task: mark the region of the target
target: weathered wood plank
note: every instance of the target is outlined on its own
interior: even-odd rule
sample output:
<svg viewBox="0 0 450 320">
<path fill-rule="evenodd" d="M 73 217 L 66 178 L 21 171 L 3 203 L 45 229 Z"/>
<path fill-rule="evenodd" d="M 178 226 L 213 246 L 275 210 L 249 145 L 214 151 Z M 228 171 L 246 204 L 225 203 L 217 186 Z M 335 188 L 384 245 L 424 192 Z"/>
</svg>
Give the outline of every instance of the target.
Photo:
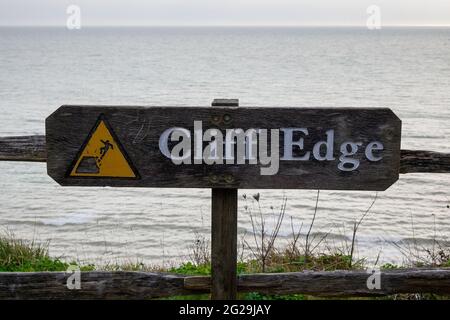
<svg viewBox="0 0 450 320">
<path fill-rule="evenodd" d="M 144 299 L 184 294 L 191 292 L 183 288 L 184 278 L 179 276 L 157 273 L 129 272 L 81 272 L 81 288 L 70 290 L 67 287 L 67 280 L 73 274 L 62 272 L 40 272 L 20 273 L 0 272 L 0 299 Z"/>
<path fill-rule="evenodd" d="M 400 173 L 404 174 L 405 173 L 450 173 L 450 153 L 442 153 L 429 151 L 411 150 L 401 150 Z"/>
<path fill-rule="evenodd" d="M 45 135 L 35 135 L 33 136 L 22 136 L 0 137 L 0 161 L 25 161 L 42 162 L 46 162 L 47 154 L 46 156 Z"/>
<path fill-rule="evenodd" d="M 380 289 L 369 289 L 367 285 L 367 281 L 370 275 L 364 271 L 345 271 L 317 272 L 311 271 L 287 273 L 269 274 L 258 274 L 240 275 L 238 279 L 238 292 L 257 292 L 269 294 L 309 294 L 319 296 L 380 296 L 404 293 L 423 293 L 450 294 L 450 269 L 433 269 L 425 270 L 415 269 L 413 270 L 396 270 L 382 271 L 380 274 Z M 185 289 L 204 291 L 211 287 L 210 277 L 187 277 L 185 280 Z"/>
<path fill-rule="evenodd" d="M 362 190 L 384 190 L 398 179 L 400 154 L 401 122 L 389 108 L 362 108 L 228 107 L 140 107 L 100 106 L 63 106 L 46 119 L 47 166 L 49 175 L 62 185 L 79 186 L 179 187 L 184 188 L 256 188 Z M 162 133 L 171 128 L 182 128 L 190 133 L 192 140 L 196 140 L 194 121 L 202 121 L 202 129 L 198 131 L 202 134 L 208 129 L 218 129 L 223 135 L 227 129 L 267 129 L 269 150 L 258 145 L 258 152 L 263 149 L 269 155 L 276 154 L 280 156 L 279 169 L 273 174 L 262 175 L 261 171 L 268 165 L 261 163 L 261 154 L 257 158 L 258 164 L 241 163 L 207 165 L 200 158 L 200 164 L 174 164 L 168 155 L 164 155 L 161 150 Z M 95 164 L 100 160 L 100 145 L 87 156 L 81 153 L 101 122 L 106 122 L 108 128 L 119 142 L 115 146 L 126 151 L 128 161 L 137 173 L 126 177 L 113 175 L 100 176 L 106 165 Z M 86 160 L 93 175 L 84 177 L 73 173 L 81 167 L 80 160 Z M 270 134 L 279 129 L 279 145 L 276 150 L 271 150 Z M 201 154 L 208 143 L 199 142 Z M 366 156 L 372 153 L 373 142 L 375 146 L 375 156 Z M 194 162 L 195 149 L 189 155 Z M 352 162 L 354 158 L 357 164 L 353 171 Z M 259 131 L 256 140 L 264 134 Z M 354 144 L 352 152 L 349 142 Z M 342 168 L 344 161 L 348 167 Z M 317 146 L 316 154 L 312 151 Z M 382 150 L 378 149 L 382 143 Z"/>
<path fill-rule="evenodd" d="M 211 291 L 211 298 L 214 300 L 235 300 L 237 297 L 237 241 L 238 189 L 213 188 L 211 196 L 211 271 L 212 284 Z M 214 99 L 211 106 L 219 106 L 238 107 L 239 103 L 238 99 Z"/>
<path fill-rule="evenodd" d="M 43 272 L 21 273 L 0 272 L 0 299 L 145 299 L 178 295 L 186 295 L 210 292 L 211 284 L 211 277 L 184 276 L 156 273 L 134 272 L 81 272 L 81 290 L 69 290 L 66 285 L 67 280 L 71 274 L 63 272 Z M 450 295 L 450 269 L 446 269 L 407 269 L 382 271 L 380 275 L 380 289 L 374 289 L 370 290 L 367 286 L 367 280 L 370 275 L 364 271 L 347 271 L 315 272 L 311 271 L 288 273 L 238 275 L 238 291 L 243 292 L 258 292 L 270 294 L 308 294 L 318 296 L 379 296 L 406 293 L 432 293 L 444 295 Z"/>
<path fill-rule="evenodd" d="M 213 188 L 212 193 L 211 246 L 211 254 L 212 286 L 212 299 L 217 300 L 231 300 L 236 299 L 237 289 L 237 273 L 236 269 L 237 261 L 237 233 L 238 189 L 231 189 Z"/>
<path fill-rule="evenodd" d="M 239 99 L 214 99 L 211 105 L 214 107 L 216 106 L 229 107 L 235 107 L 239 106 Z"/>
</svg>

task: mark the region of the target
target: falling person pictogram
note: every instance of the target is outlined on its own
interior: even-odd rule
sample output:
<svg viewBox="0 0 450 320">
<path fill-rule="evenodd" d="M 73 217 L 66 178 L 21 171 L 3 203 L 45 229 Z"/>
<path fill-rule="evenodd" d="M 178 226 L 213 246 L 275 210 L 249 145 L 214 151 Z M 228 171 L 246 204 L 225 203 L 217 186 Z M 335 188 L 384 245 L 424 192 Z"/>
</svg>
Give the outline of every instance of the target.
<svg viewBox="0 0 450 320">
<path fill-rule="evenodd" d="M 107 125 L 105 120 L 101 118 L 97 121 L 91 135 L 87 138 L 87 142 L 83 146 L 81 152 L 70 171 L 69 177 L 94 177 L 127 178 L 136 178 L 137 176 L 126 156 L 125 152 L 120 146 L 113 135 L 112 130 Z"/>
</svg>

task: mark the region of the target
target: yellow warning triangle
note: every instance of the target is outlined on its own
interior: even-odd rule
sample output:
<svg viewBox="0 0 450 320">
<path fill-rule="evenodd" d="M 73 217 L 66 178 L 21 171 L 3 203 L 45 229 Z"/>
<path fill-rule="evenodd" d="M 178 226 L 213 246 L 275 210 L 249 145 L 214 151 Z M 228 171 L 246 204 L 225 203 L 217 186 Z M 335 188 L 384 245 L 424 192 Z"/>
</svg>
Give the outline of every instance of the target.
<svg viewBox="0 0 450 320">
<path fill-rule="evenodd" d="M 136 178 L 137 176 L 126 156 L 113 132 L 109 129 L 105 119 L 101 117 L 97 122 L 77 158 L 75 163 L 70 171 L 69 177 L 99 177 L 122 178 Z"/>
</svg>

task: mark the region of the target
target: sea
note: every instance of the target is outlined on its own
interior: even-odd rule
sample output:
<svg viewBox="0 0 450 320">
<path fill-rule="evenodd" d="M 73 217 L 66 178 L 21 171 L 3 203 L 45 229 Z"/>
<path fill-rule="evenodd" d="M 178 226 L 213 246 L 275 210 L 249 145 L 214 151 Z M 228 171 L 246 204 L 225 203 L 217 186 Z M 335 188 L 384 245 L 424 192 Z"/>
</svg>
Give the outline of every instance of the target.
<svg viewBox="0 0 450 320">
<path fill-rule="evenodd" d="M 389 107 L 402 119 L 402 149 L 427 150 L 450 153 L 450 28 L 384 28 L 377 30 L 353 27 L 85 27 L 78 30 L 54 27 L 0 27 L 0 136 L 41 135 L 45 133 L 45 118 L 63 104 L 209 106 L 214 98 L 238 98 L 241 106 L 362 107 Z M 159 265 L 173 265 L 191 259 L 193 249 L 200 244 L 207 249 L 210 236 L 211 189 L 61 187 L 46 174 L 46 163 L 0 162 L 0 233 L 47 245 L 52 256 L 81 263 L 109 264 L 131 262 Z M 441 246 L 450 246 L 450 174 L 403 174 L 387 191 L 320 191 L 316 209 L 317 190 L 239 190 L 239 256 L 251 258 L 255 242 L 251 217 L 263 213 L 268 233 L 273 229 L 284 200 L 286 204 L 283 221 L 275 245 L 281 247 L 292 241 L 293 235 L 300 231 L 299 246 L 303 245 L 315 213 L 310 239 L 317 253 L 327 251 L 346 253 L 351 243 L 354 225 L 368 211 L 357 231 L 355 259 L 365 259 L 369 263 L 407 263 L 413 258 L 428 259 L 426 251 L 437 252 Z"/>
</svg>

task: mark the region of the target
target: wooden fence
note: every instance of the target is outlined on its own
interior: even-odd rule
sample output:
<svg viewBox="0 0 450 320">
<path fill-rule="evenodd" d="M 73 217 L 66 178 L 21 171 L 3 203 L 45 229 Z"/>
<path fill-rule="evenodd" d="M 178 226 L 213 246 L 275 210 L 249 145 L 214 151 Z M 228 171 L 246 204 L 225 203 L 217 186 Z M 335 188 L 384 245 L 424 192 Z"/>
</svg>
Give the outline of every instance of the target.
<svg viewBox="0 0 450 320">
<path fill-rule="evenodd" d="M 107 272 L 94 271 L 90 272 L 81 272 L 80 283 L 82 288 L 69 290 L 67 286 L 67 280 L 71 274 L 63 272 L 0 273 L 0 299 L 143 299 L 167 297 L 171 296 L 209 293 L 211 288 L 211 278 L 206 276 L 185 276 L 159 273 L 137 272 Z M 257 292 L 269 294 L 304 294 L 327 297 L 342 296 L 346 297 L 359 296 L 381 296 L 406 293 L 432 293 L 444 295 L 450 295 L 450 268 L 448 269 L 412 269 L 380 271 L 380 289 L 369 289 L 367 285 L 369 274 L 364 271 L 330 271 L 318 272 L 310 271 L 286 273 L 247 274 L 238 276 L 238 292 Z"/>
<path fill-rule="evenodd" d="M 60 272 L 0 273 L 0 299 L 138 299 L 197 294 L 211 292 L 211 277 L 183 276 L 170 274 L 139 272 L 107 272 L 94 271 L 80 273 L 81 289 L 68 290 L 67 281 L 72 273 Z M 450 269 L 414 269 L 388 270 L 379 272 L 381 289 L 368 289 L 367 282 L 370 275 L 365 271 L 329 271 L 317 272 L 311 271 L 271 274 L 244 274 L 238 276 L 238 291 L 277 294 L 290 294 L 297 293 L 321 296 L 379 296 L 406 293 L 430 293 L 450 295 Z M 23 161 L 46 162 L 45 135 L 27 136 L 0 137 L 0 161 Z M 450 154 L 426 151 L 401 150 L 400 173 L 450 173 Z"/>
</svg>

